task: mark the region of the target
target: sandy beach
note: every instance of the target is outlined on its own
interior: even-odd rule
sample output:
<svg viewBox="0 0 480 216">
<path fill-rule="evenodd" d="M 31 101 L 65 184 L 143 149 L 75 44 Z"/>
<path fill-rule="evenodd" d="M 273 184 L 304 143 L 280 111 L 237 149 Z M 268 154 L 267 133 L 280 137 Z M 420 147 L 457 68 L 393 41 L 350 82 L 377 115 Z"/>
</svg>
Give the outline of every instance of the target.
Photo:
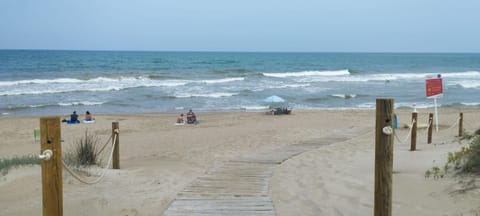
<svg viewBox="0 0 480 216">
<path fill-rule="evenodd" d="M 105 177 L 98 184 L 88 185 L 79 182 L 64 170 L 63 175 L 63 203 L 64 215 L 161 215 L 184 188 L 208 170 L 226 161 L 260 152 L 274 152 L 287 146 L 320 141 L 328 136 L 349 137 L 344 141 L 328 144 L 292 157 L 275 167 L 268 189 L 277 215 L 372 215 L 374 191 L 374 139 L 375 110 L 333 110 L 295 111 L 291 115 L 273 116 L 257 112 L 217 113 L 197 113 L 200 122 L 197 126 L 189 125 L 175 125 L 176 114 L 158 114 L 94 116 L 96 120 L 95 124 L 62 125 L 63 151 L 68 150 L 87 130 L 99 137 L 99 143 L 105 143 L 111 134 L 112 122 L 120 122 L 120 170 L 108 170 Z M 439 110 L 439 132 L 433 134 L 433 144 L 428 144 L 425 128 L 418 129 L 417 151 L 410 151 L 410 138 L 402 143 L 395 141 L 394 152 L 393 197 L 393 215 L 480 215 L 480 179 L 469 177 L 462 178 L 449 176 L 438 180 L 424 178 L 425 171 L 434 166 L 443 167 L 448 153 L 465 146 L 466 142 L 460 142 L 457 137 L 458 127 L 449 127 L 454 125 L 460 112 L 464 112 L 464 127 L 469 133 L 479 128 L 480 116 L 478 110 Z M 11 169 L 5 176 L 0 176 L 0 215 L 42 215 L 41 170 L 39 165 Z M 0 118 L 0 157 L 10 157 L 20 155 L 38 154 L 40 148 L 33 138 L 33 129 L 39 127 L 39 117 Z M 399 123 L 398 136 L 401 140 L 408 135 L 409 129 L 402 126 L 410 123 L 411 111 L 398 110 Z M 429 110 L 419 110 L 419 124 L 426 123 Z M 463 190 L 461 182 L 474 181 L 477 186 L 469 190 Z"/>
</svg>

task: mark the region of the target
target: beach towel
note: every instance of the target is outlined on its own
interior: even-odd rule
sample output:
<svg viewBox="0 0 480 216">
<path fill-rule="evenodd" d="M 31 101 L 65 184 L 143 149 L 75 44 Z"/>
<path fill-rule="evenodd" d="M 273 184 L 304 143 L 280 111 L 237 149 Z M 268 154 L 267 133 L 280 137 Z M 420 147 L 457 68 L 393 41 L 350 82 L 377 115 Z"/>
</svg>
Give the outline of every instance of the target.
<svg viewBox="0 0 480 216">
<path fill-rule="evenodd" d="M 80 121 L 76 120 L 78 121 L 74 121 L 68 120 L 65 122 L 68 124 L 80 124 Z"/>
<path fill-rule="evenodd" d="M 90 120 L 88 120 L 84 119 L 83 122 L 83 123 L 88 124 L 95 123 L 95 120 L 94 119 Z"/>
</svg>

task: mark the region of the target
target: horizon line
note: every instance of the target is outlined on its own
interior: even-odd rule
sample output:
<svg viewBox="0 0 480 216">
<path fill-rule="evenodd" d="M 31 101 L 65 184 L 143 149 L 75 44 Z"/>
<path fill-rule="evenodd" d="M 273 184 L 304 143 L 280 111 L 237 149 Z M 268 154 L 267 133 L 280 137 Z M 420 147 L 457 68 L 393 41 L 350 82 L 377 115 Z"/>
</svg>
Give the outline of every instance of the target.
<svg viewBox="0 0 480 216">
<path fill-rule="evenodd" d="M 372 53 L 370 54 L 378 53 L 388 53 L 411 54 L 480 54 L 480 51 L 475 52 L 463 51 L 401 51 L 270 51 L 266 50 L 262 51 L 233 50 L 227 51 L 229 50 L 132 50 L 126 50 L 120 49 L 116 50 L 100 49 L 39 49 L 7 48 L 0 48 L 0 51 L 68 51 L 91 52 L 172 52 L 185 53 L 189 52 L 206 53 Z"/>
</svg>

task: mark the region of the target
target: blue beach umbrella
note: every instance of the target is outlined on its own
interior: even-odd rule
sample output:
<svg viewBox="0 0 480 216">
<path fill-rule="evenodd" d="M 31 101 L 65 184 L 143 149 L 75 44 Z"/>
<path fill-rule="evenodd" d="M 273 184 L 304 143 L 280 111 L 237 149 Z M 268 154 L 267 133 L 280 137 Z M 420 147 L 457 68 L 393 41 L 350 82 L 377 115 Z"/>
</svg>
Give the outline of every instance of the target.
<svg viewBox="0 0 480 216">
<path fill-rule="evenodd" d="M 285 101 L 284 99 L 278 96 L 274 95 L 271 96 L 266 98 L 263 101 L 267 103 L 284 103 Z"/>
</svg>

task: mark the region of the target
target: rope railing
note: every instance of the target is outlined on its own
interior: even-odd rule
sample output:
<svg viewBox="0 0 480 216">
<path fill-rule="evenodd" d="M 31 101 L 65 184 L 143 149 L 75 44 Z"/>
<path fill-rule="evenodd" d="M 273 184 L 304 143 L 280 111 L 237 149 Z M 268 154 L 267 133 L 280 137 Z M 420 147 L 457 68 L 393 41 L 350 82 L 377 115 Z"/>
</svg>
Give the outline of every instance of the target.
<svg viewBox="0 0 480 216">
<path fill-rule="evenodd" d="M 413 120 L 412 118 L 412 123 L 409 125 L 407 126 L 411 129 L 409 129 L 409 133 L 407 135 L 403 140 L 403 141 L 398 137 L 397 133 L 394 133 L 395 137 L 397 140 L 398 141 L 401 143 L 407 142 L 406 141 L 411 135 L 413 129 L 413 125 L 415 122 L 414 118 Z"/>
<path fill-rule="evenodd" d="M 452 129 L 458 125 L 460 120 L 460 117 L 459 117 L 455 120 L 455 124 L 454 122 L 453 125 L 448 128 L 441 130 L 442 131 L 447 131 Z"/>
<path fill-rule="evenodd" d="M 428 122 L 429 120 L 429 115 L 427 114 L 423 114 L 422 116 L 422 114 L 418 116 L 418 122 Z"/>
<path fill-rule="evenodd" d="M 432 126 L 433 125 L 433 121 L 429 119 L 427 125 L 427 127 L 425 129 L 418 133 L 419 135 L 423 135 L 428 132 L 428 131 L 431 125 Z"/>
<path fill-rule="evenodd" d="M 112 139 L 113 135 L 111 135 L 103 146 L 99 151 L 98 154 L 101 154 L 104 149 L 110 141 Z"/>
<path fill-rule="evenodd" d="M 409 132 L 408 133 L 403 139 L 399 137 L 400 136 L 396 133 L 394 133 L 395 138 L 398 142 L 403 144 L 404 143 L 411 137 L 413 131 L 413 125 L 415 122 L 415 120 L 412 120 L 412 124 L 408 125 L 405 126 L 409 128 Z M 452 125 L 445 129 L 439 130 L 441 131 L 435 132 L 438 133 L 445 132 L 453 129 L 458 126 L 460 121 L 460 117 L 458 117 Z M 428 132 L 428 131 L 433 125 L 433 124 L 432 120 L 428 119 L 427 127 L 417 134 L 422 135 Z M 475 128 L 472 124 L 468 123 L 467 123 L 470 128 Z M 464 118 L 464 122 L 465 124 L 465 120 Z M 418 128 L 417 131 L 419 131 Z"/>
<path fill-rule="evenodd" d="M 116 131 L 115 135 L 110 136 L 110 137 L 106 143 L 102 148 L 100 151 L 101 153 L 108 143 L 112 138 L 113 136 L 113 141 L 111 145 L 111 151 L 109 155 L 109 160 L 108 158 L 107 166 L 103 168 L 101 175 L 96 179 L 92 181 L 89 181 L 84 179 L 79 175 L 74 172 L 65 162 L 62 158 L 62 164 L 65 169 L 69 173 L 76 179 L 80 182 L 86 184 L 91 184 L 89 185 L 95 184 L 101 181 L 104 177 L 108 168 L 110 167 L 112 162 L 114 149 L 114 144 L 116 141 L 118 131 Z"/>
</svg>

